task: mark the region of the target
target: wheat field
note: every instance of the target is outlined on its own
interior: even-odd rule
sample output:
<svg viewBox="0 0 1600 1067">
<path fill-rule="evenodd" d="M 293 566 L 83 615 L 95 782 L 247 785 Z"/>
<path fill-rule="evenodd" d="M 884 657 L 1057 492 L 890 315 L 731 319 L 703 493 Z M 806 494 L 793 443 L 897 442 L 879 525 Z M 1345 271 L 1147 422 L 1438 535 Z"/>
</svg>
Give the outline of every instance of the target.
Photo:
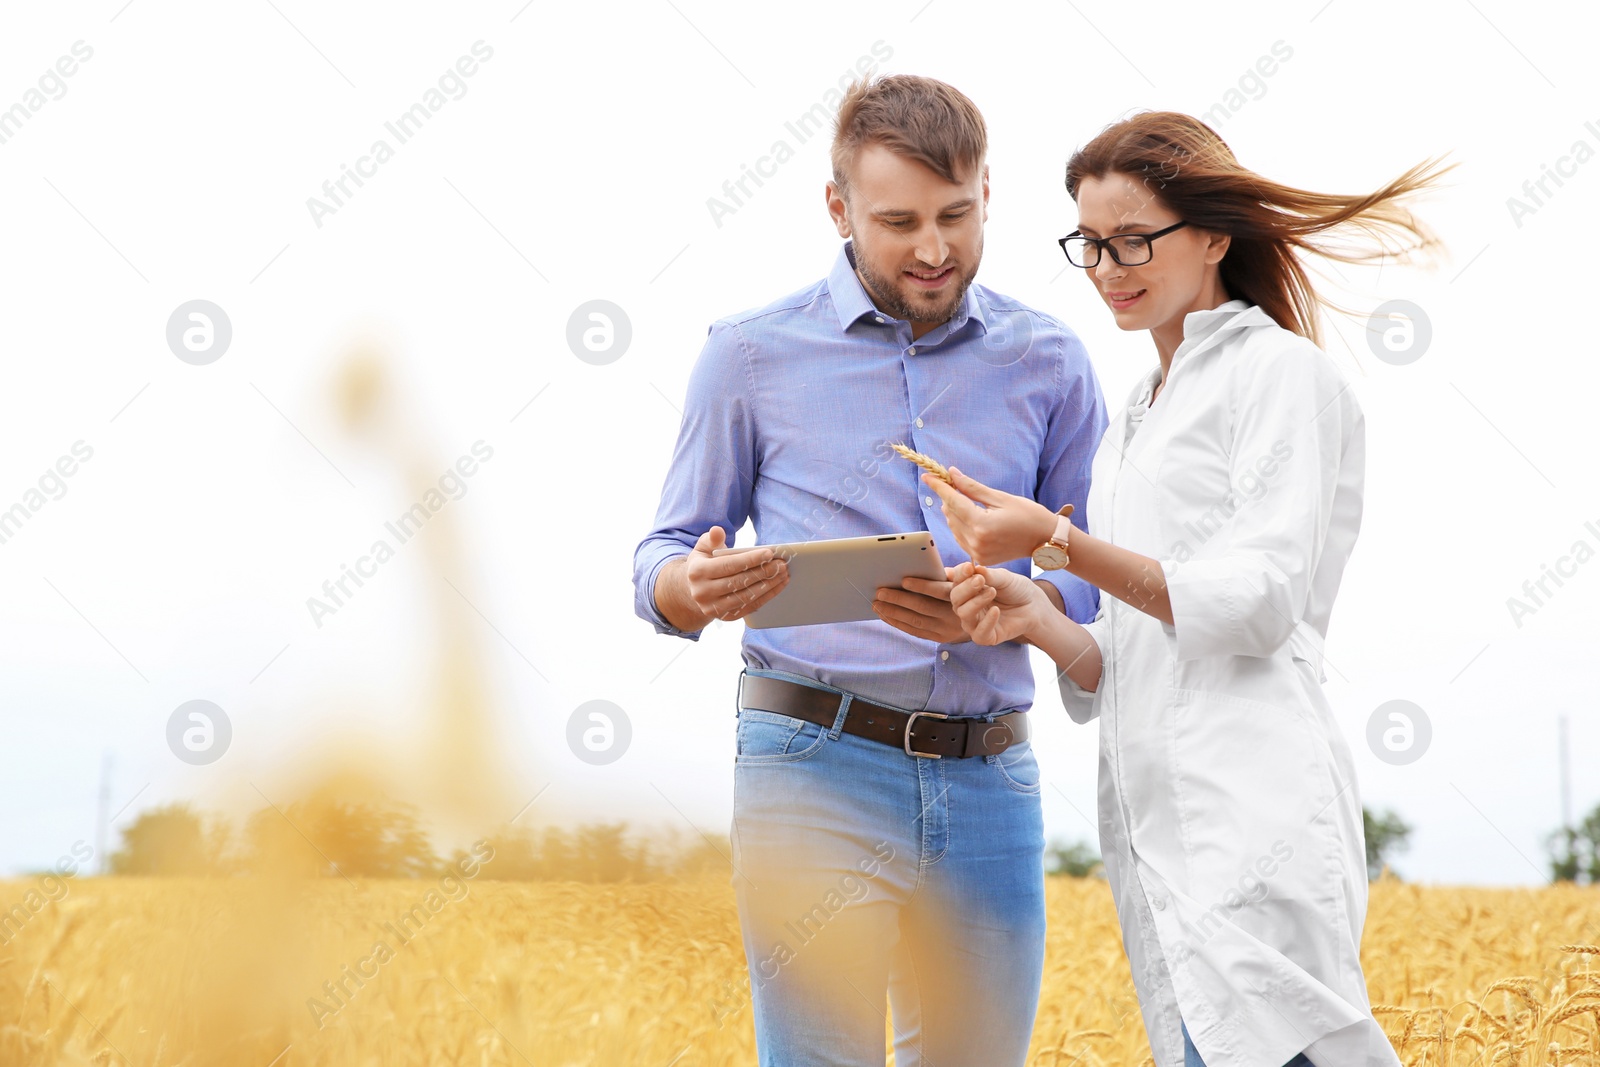
<svg viewBox="0 0 1600 1067">
<path fill-rule="evenodd" d="M 725 878 L 709 876 L 675 883 L 606 885 L 479 881 L 85 879 L 0 931 L 0 1065 L 248 1065 L 258 1067 L 314 1065 L 638 1065 L 684 1067 L 754 1063 L 754 1042 L 733 893 Z M 1407 1065 L 1600 1065 L 1600 890 L 1570 886 L 1525 890 L 1423 888 L 1389 881 L 1373 885 L 1363 957 L 1376 1011 Z M 1042 1067 L 1137 1065 L 1150 1060 L 1106 884 L 1094 879 L 1051 878 L 1046 974 L 1028 1063 Z M 19 902 L 36 885 L 0 882 L 0 902 Z"/>
</svg>

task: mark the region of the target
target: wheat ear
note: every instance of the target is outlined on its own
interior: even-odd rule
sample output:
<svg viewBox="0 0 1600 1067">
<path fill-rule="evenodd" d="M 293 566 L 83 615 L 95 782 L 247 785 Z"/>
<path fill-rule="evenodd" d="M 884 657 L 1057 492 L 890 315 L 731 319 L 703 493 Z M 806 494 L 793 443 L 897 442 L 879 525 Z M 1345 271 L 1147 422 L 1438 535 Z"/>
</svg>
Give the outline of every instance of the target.
<svg viewBox="0 0 1600 1067">
<path fill-rule="evenodd" d="M 904 458 L 914 463 L 948 483 L 953 484 L 951 476 L 946 468 L 937 461 L 900 443 L 894 443 L 890 446 Z"/>
</svg>

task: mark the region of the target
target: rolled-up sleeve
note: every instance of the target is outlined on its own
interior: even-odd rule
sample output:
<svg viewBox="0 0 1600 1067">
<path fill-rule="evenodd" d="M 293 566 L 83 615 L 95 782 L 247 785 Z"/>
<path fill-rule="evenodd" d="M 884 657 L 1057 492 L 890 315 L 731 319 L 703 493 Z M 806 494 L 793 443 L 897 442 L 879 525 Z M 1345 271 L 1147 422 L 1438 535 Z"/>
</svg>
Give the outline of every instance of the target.
<svg viewBox="0 0 1600 1067">
<path fill-rule="evenodd" d="M 1213 655 L 1270 656 L 1285 642 L 1305 614 L 1312 583 L 1333 516 L 1335 494 L 1342 478 L 1359 486 L 1360 472 L 1343 469 L 1360 461 L 1362 424 L 1359 406 L 1347 382 L 1323 353 L 1306 343 L 1241 360 L 1233 386 L 1233 432 L 1229 455 L 1230 483 L 1235 489 L 1237 509 L 1195 559 L 1162 559 L 1174 622 L 1165 628 L 1175 639 L 1175 657 L 1184 660 Z"/>
<path fill-rule="evenodd" d="M 659 571 L 671 560 L 688 554 L 701 536 L 713 526 L 723 526 L 730 547 L 749 516 L 758 461 L 751 385 L 744 347 L 735 325 L 715 322 L 690 377 L 678 436 L 664 484 L 653 528 L 635 548 L 633 570 L 635 613 L 660 632 L 697 641 L 703 631 L 684 631 L 672 625 L 660 612 L 654 596 Z"/>
<path fill-rule="evenodd" d="M 1064 707 L 1073 722 L 1084 724 L 1098 716 L 1100 710 L 1098 696 L 1109 670 L 1105 655 L 1106 642 L 1102 638 L 1111 623 L 1105 612 L 1107 604 L 1102 599 L 1099 614 L 1092 622 L 1084 624 L 1084 628 L 1096 644 L 1100 652 L 1102 663 L 1101 685 L 1094 691 L 1085 690 L 1057 666 L 1057 680 Z"/>
<path fill-rule="evenodd" d="M 1055 511 L 1067 502 L 1074 504 L 1073 522 L 1079 529 L 1087 529 L 1087 500 L 1093 459 L 1107 427 L 1107 413 L 1100 386 L 1082 342 L 1066 326 L 1061 326 L 1062 357 L 1057 363 L 1059 379 L 1055 405 L 1050 415 L 1038 469 L 1036 501 Z M 1066 616 L 1081 623 L 1095 617 L 1101 600 L 1097 588 L 1063 570 L 1043 571 L 1037 576 L 1055 585 L 1062 597 Z"/>
</svg>

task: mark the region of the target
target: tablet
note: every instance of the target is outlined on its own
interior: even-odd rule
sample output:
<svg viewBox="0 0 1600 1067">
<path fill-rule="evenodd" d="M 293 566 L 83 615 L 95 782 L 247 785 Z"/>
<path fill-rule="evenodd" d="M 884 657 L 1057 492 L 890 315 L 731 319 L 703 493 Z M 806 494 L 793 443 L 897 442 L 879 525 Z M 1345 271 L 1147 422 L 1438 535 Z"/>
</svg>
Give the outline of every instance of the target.
<svg viewBox="0 0 1600 1067">
<path fill-rule="evenodd" d="M 752 629 L 880 619 L 871 606 L 878 586 L 902 587 L 904 577 L 919 577 L 937 581 L 946 581 L 945 569 L 930 531 L 819 540 L 806 542 L 715 549 L 713 556 L 771 548 L 776 558 L 788 560 L 789 580 L 782 592 L 742 620 Z"/>
</svg>

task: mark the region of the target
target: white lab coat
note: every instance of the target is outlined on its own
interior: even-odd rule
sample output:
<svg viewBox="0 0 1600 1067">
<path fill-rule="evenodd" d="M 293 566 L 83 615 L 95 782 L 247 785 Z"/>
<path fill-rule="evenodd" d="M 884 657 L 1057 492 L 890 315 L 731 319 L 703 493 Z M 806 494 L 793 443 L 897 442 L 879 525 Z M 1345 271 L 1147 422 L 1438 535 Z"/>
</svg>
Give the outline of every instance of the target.
<svg viewBox="0 0 1600 1067">
<path fill-rule="evenodd" d="M 1176 621 L 1170 626 L 1105 593 L 1091 631 L 1101 650 L 1105 671 L 1093 695 L 1060 675 L 1062 698 L 1074 721 L 1100 718 L 1099 817 L 1102 854 L 1157 1067 L 1183 1067 L 1180 1016 L 1208 1067 L 1274 1067 L 1304 1049 L 1318 1067 L 1398 1065 L 1398 1058 L 1372 1016 L 1358 953 L 1368 895 L 1362 820 L 1349 749 L 1323 691 L 1322 646 L 1336 592 L 1360 525 L 1364 463 L 1363 415 L 1342 374 L 1318 347 L 1275 324 L 1261 308 L 1237 300 L 1187 316 L 1166 386 L 1150 406 L 1160 367 L 1144 378 L 1106 432 L 1094 461 L 1088 507 L 1089 533 L 1160 561 Z"/>
</svg>

